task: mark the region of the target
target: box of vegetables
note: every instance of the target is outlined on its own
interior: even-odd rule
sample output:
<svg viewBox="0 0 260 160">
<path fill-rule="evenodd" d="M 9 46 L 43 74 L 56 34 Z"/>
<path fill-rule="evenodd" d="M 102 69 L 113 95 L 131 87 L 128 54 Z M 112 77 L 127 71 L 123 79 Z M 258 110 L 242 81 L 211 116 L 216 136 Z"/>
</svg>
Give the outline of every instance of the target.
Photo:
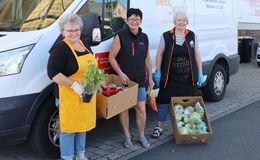
<svg viewBox="0 0 260 160">
<path fill-rule="evenodd" d="M 171 99 L 170 110 L 171 119 L 172 117 L 174 119 L 173 130 L 176 144 L 185 144 L 204 143 L 208 143 L 209 139 L 212 134 L 212 131 L 210 123 L 208 119 L 207 112 L 205 108 L 205 105 L 203 100 L 202 97 L 198 96 L 199 97 L 172 97 Z"/>
<path fill-rule="evenodd" d="M 106 83 L 101 85 L 102 91 L 97 93 L 97 114 L 101 117 L 108 119 L 132 107 L 136 105 L 137 104 L 137 100 L 138 84 L 132 81 L 127 81 L 127 85 L 122 85 L 120 80 L 118 76 L 117 75 L 109 74 L 106 80 Z"/>
</svg>

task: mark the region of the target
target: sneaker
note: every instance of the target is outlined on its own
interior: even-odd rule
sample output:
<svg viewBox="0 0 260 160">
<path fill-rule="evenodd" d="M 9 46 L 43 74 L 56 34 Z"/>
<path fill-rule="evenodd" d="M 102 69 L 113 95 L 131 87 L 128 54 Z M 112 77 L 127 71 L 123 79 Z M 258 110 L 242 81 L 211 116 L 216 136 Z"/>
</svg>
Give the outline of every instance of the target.
<svg viewBox="0 0 260 160">
<path fill-rule="evenodd" d="M 77 155 L 76 160 L 88 160 L 88 158 L 87 157 L 81 158 L 80 159 Z"/>
</svg>

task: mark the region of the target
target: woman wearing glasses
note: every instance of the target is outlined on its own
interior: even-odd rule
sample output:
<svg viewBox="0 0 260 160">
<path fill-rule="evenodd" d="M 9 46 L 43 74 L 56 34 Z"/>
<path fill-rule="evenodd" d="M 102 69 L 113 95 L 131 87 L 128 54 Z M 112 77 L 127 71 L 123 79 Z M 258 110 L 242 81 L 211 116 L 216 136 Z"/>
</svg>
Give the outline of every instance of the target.
<svg viewBox="0 0 260 160">
<path fill-rule="evenodd" d="M 96 95 L 94 95 L 89 103 L 83 103 L 80 99 L 83 91 L 83 87 L 80 83 L 84 78 L 84 72 L 87 66 L 91 64 L 97 65 L 97 62 L 88 45 L 84 44 L 80 39 L 81 31 L 83 24 L 81 18 L 75 14 L 68 14 L 61 17 L 59 23 L 61 33 L 64 37 L 63 41 L 56 44 L 54 48 L 50 51 L 50 55 L 48 63 L 48 75 L 55 83 L 54 91 L 59 107 L 60 129 L 60 143 L 61 159 L 72 160 L 76 152 L 76 160 L 87 160 L 84 154 L 85 153 L 86 131 L 93 129 L 96 125 Z"/>
<path fill-rule="evenodd" d="M 142 20 L 142 12 L 138 9 L 131 8 L 127 12 L 127 18 L 126 22 L 128 27 L 117 34 L 114 39 L 111 50 L 109 54 L 109 61 L 112 66 L 114 70 L 120 78 L 122 84 L 127 84 L 127 81 L 130 80 L 135 82 L 139 84 L 138 93 L 137 105 L 135 106 L 136 116 L 136 120 L 138 128 L 139 134 L 139 141 L 143 147 L 150 147 L 150 145 L 146 138 L 144 133 L 146 120 L 146 111 L 145 107 L 146 95 L 146 89 L 148 82 L 151 88 L 155 85 L 152 79 L 152 67 L 150 55 L 149 51 L 149 47 L 148 38 L 146 34 L 142 32 L 142 30 L 140 27 Z M 124 145 L 127 148 L 132 148 L 131 136 L 129 130 L 129 117 L 128 110 L 127 110 L 119 114 L 120 122 L 125 136 Z"/>
</svg>

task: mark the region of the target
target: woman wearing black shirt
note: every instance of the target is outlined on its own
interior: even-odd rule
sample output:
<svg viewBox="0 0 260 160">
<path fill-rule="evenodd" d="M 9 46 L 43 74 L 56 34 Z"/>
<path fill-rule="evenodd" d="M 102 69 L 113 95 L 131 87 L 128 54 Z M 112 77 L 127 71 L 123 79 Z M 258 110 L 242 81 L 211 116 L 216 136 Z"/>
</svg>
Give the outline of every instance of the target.
<svg viewBox="0 0 260 160">
<path fill-rule="evenodd" d="M 68 160 L 72 160 L 75 152 L 77 155 L 75 160 L 87 160 L 84 154 L 85 153 L 86 131 L 93 129 L 96 125 L 96 95 L 94 95 L 89 103 L 83 103 L 80 98 L 84 90 L 83 86 L 81 84 L 84 79 L 84 72 L 88 65 L 94 64 L 97 65 L 97 62 L 95 58 L 92 54 L 89 47 L 85 47 L 85 46 L 80 39 L 82 24 L 81 18 L 75 14 L 68 14 L 61 17 L 59 23 L 61 32 L 64 37 L 64 40 L 60 42 L 50 51 L 50 55 L 48 63 L 48 75 L 55 83 L 55 95 L 59 100 L 59 107 L 60 129 L 61 132 L 60 137 L 60 144 L 61 158 Z"/>
<path fill-rule="evenodd" d="M 142 12 L 138 9 L 134 9 L 132 8 L 127 11 L 127 23 L 128 27 L 124 30 L 121 31 L 115 36 L 109 56 L 109 61 L 113 68 L 120 78 L 122 84 L 126 84 L 129 79 L 139 84 L 138 92 L 137 105 L 135 106 L 136 114 L 136 119 L 140 138 L 139 139 L 140 143 L 145 147 L 150 147 L 149 143 L 144 135 L 145 124 L 146 120 L 146 108 L 145 110 L 146 93 L 145 88 L 148 82 L 151 87 L 155 86 L 152 77 L 152 73 L 151 69 L 152 67 L 150 55 L 149 50 L 148 38 L 146 34 L 142 32 L 140 27 L 142 18 Z M 119 114 L 120 121 L 124 132 L 125 138 L 124 146 L 128 148 L 132 148 L 133 146 L 131 141 L 131 137 L 129 131 L 129 119 L 128 110 Z"/>
</svg>

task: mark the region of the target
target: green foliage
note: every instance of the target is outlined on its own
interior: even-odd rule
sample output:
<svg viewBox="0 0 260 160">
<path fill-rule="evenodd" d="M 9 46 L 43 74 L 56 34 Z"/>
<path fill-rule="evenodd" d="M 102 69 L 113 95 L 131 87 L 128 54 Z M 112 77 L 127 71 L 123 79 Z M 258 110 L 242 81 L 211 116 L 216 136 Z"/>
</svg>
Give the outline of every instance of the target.
<svg viewBox="0 0 260 160">
<path fill-rule="evenodd" d="M 108 75 L 104 73 L 104 71 L 99 69 L 96 65 L 93 64 L 88 66 L 84 74 L 85 78 L 84 82 L 84 86 L 85 90 L 84 93 L 90 94 L 94 94 L 95 93 L 99 90 L 101 89 L 100 84 L 101 82 L 105 82 Z"/>
</svg>

